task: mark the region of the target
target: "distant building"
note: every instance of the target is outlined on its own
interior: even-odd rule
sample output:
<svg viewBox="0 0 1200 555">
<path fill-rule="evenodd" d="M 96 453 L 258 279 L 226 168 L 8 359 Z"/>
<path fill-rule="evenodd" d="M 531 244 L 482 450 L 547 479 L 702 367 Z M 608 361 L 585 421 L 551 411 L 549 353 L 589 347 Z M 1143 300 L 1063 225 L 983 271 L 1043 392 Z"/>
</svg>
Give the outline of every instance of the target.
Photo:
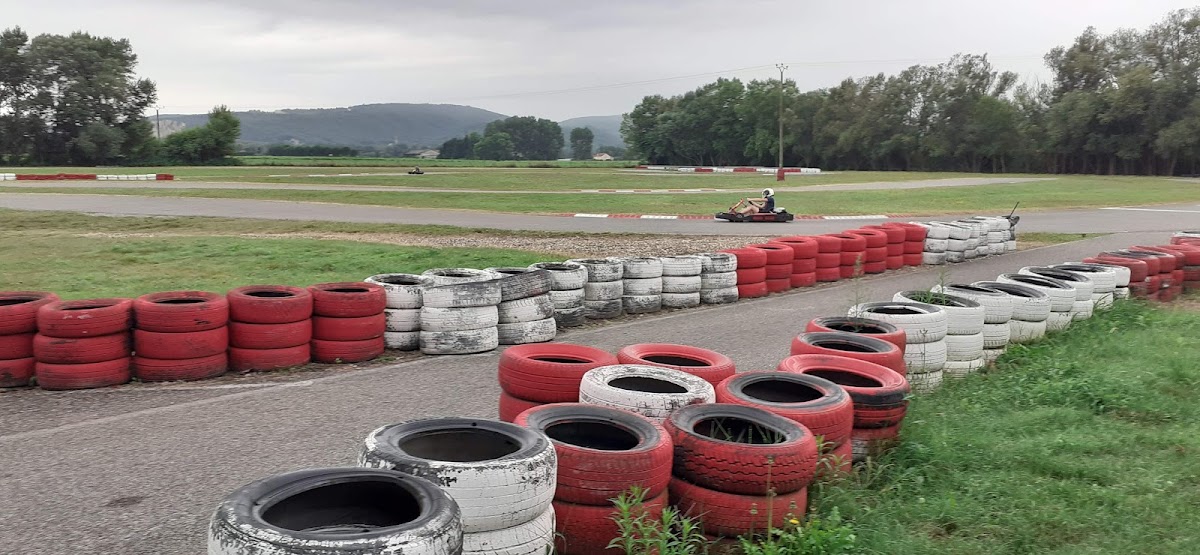
<svg viewBox="0 0 1200 555">
<path fill-rule="evenodd" d="M 608 153 L 600 152 L 602 153 L 597 153 L 593 156 L 593 160 L 598 161 L 613 161 L 614 157 Z"/>
<path fill-rule="evenodd" d="M 403 157 L 409 158 L 432 159 L 439 158 L 440 150 L 418 149 L 405 152 Z"/>
</svg>

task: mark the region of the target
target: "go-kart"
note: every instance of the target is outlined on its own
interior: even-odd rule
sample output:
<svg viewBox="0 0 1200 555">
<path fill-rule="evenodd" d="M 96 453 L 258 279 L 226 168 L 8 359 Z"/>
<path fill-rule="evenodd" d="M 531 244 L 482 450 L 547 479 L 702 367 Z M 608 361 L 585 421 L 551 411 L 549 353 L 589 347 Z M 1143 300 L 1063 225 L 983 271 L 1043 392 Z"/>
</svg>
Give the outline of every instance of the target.
<svg viewBox="0 0 1200 555">
<path fill-rule="evenodd" d="M 733 222 L 789 222 L 794 220 L 794 215 L 781 208 L 777 208 L 772 212 L 762 212 L 751 214 L 742 214 L 730 211 L 731 212 L 716 213 L 715 218 Z"/>
</svg>

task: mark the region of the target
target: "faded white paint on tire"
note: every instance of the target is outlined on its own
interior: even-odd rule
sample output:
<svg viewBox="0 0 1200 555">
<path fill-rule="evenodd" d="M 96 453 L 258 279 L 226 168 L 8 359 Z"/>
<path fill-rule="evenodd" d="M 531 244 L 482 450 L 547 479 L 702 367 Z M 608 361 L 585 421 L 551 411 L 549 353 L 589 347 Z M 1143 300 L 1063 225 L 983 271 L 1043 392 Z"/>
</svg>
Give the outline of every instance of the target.
<svg viewBox="0 0 1200 555">
<path fill-rule="evenodd" d="M 463 555 L 546 555 L 553 552 L 555 532 L 555 514 L 552 506 L 541 515 L 522 525 L 492 531 L 463 534 Z"/>
<path fill-rule="evenodd" d="M 1010 240 L 1005 242 L 1006 252 L 1013 252 L 1017 250 L 1017 241 L 1013 240 Z"/>
<path fill-rule="evenodd" d="M 944 303 L 935 305 L 946 313 L 947 335 L 971 335 L 982 333 L 986 314 L 984 307 L 973 300 L 959 297 L 946 293 L 941 294 L 955 298 L 943 299 L 947 303 L 951 302 L 964 304 L 969 306 L 949 306 Z M 923 302 L 907 296 L 913 292 L 900 292 L 894 295 L 893 300 L 900 302 L 909 302 L 918 303 Z"/>
<path fill-rule="evenodd" d="M 556 310 L 554 318 L 559 328 L 568 328 L 581 326 L 586 322 L 585 307 L 581 307 L 572 309 Z"/>
<path fill-rule="evenodd" d="M 927 241 L 930 240 L 944 241 L 950 238 L 950 227 L 938 224 L 928 224 L 923 226 L 927 228 Z M 944 252 L 945 247 L 943 244 L 942 250 L 938 252 Z"/>
<path fill-rule="evenodd" d="M 946 262 L 951 263 L 959 263 L 965 261 L 965 255 L 963 252 L 947 251 L 945 254 L 945 258 Z"/>
<path fill-rule="evenodd" d="M 735 287 L 720 289 L 702 289 L 700 293 L 701 303 L 704 304 L 714 305 L 734 303 L 738 301 L 740 297 L 739 290 Z"/>
<path fill-rule="evenodd" d="M 946 355 L 947 361 L 962 361 L 973 360 L 982 356 L 982 352 L 984 348 L 984 337 L 982 331 L 981 333 L 968 335 L 947 335 L 944 340 L 946 344 Z"/>
<path fill-rule="evenodd" d="M 1068 311 L 1063 312 L 1053 311 L 1050 315 L 1046 322 L 1048 332 L 1054 332 L 1063 331 L 1069 328 L 1074 319 L 1072 312 Z"/>
<path fill-rule="evenodd" d="M 571 290 L 556 290 L 550 292 L 551 302 L 556 310 L 566 310 L 570 309 L 581 308 L 585 299 L 585 294 L 583 288 Z"/>
<path fill-rule="evenodd" d="M 423 294 L 423 307 L 442 308 L 458 308 L 488 306 L 494 306 L 500 302 L 501 296 L 499 284 L 495 281 L 488 281 L 484 282 L 474 282 L 434 287 L 426 289 Z"/>
<path fill-rule="evenodd" d="M 970 360 L 958 361 L 947 361 L 943 369 L 943 374 L 944 378 L 950 378 L 961 379 L 978 372 L 986 366 L 986 362 L 981 351 L 979 358 Z"/>
<path fill-rule="evenodd" d="M 945 253 L 948 249 L 948 239 L 939 239 L 927 238 L 925 244 L 924 251 L 930 253 Z"/>
<path fill-rule="evenodd" d="M 490 281 L 495 280 L 499 280 L 502 276 L 495 272 L 484 270 L 465 268 L 436 268 L 427 270 L 421 274 L 429 277 L 434 281 L 433 286 L 439 286 Z"/>
<path fill-rule="evenodd" d="M 549 272 L 544 269 L 508 267 L 495 267 L 484 270 L 494 272 L 501 276 L 498 281 L 501 289 L 502 302 L 545 295 L 552 289 L 552 279 Z"/>
<path fill-rule="evenodd" d="M 661 278 L 663 274 L 663 265 L 661 259 L 652 257 L 625 257 L 620 259 L 623 265 L 623 279 L 638 279 Z"/>
<path fill-rule="evenodd" d="M 984 310 L 984 324 L 1001 324 L 1006 323 L 1012 318 L 1013 308 L 1013 300 L 1008 294 L 971 286 L 955 285 L 935 285 L 931 290 L 932 292 L 948 294 L 972 300 L 981 305 Z"/>
<path fill-rule="evenodd" d="M 941 369 L 919 374 L 910 374 L 907 378 L 911 391 L 915 394 L 929 394 L 939 389 L 943 380 L 943 373 Z"/>
<path fill-rule="evenodd" d="M 923 303 L 901 302 L 878 302 L 855 305 L 849 309 L 847 315 L 853 317 L 869 318 L 890 323 L 905 331 L 908 345 L 941 341 L 947 333 L 948 328 L 946 312 L 939 307 Z"/>
<path fill-rule="evenodd" d="M 722 272 L 720 273 L 706 273 L 700 275 L 701 290 L 708 290 L 736 288 L 737 282 L 737 276 L 736 272 Z"/>
<path fill-rule="evenodd" d="M 943 265 L 947 263 L 948 259 L 947 253 L 943 252 L 922 252 L 922 263 L 925 265 Z"/>
<path fill-rule="evenodd" d="M 664 292 L 661 296 L 661 308 L 673 308 L 677 309 L 684 308 L 692 308 L 700 306 L 701 302 L 701 293 L 699 291 L 692 293 L 670 293 Z"/>
<path fill-rule="evenodd" d="M 1100 293 L 1111 293 L 1117 285 L 1118 277 L 1117 272 L 1111 267 L 1097 265 L 1077 263 L 1066 263 L 1059 265 L 1051 266 L 1051 269 L 1081 274 L 1089 278 L 1093 285 L 1092 295 Z"/>
<path fill-rule="evenodd" d="M 434 285 L 434 280 L 429 276 L 402 274 L 380 274 L 369 277 L 363 281 L 381 286 L 384 290 L 387 298 L 387 308 L 396 309 L 419 309 L 423 303 L 423 290 Z"/>
<path fill-rule="evenodd" d="M 983 359 L 984 357 L 985 364 L 989 365 L 993 364 L 1002 356 L 1007 352 L 1007 346 L 1002 348 L 985 349 Z"/>
<path fill-rule="evenodd" d="M 946 252 L 964 253 L 968 248 L 966 239 L 949 239 L 947 241 Z"/>
<path fill-rule="evenodd" d="M 623 277 L 623 263 L 619 260 L 612 258 L 607 258 L 603 259 L 572 259 L 567 261 L 570 262 L 580 264 L 587 269 L 589 283 L 620 281 Z"/>
<path fill-rule="evenodd" d="M 626 295 L 621 298 L 622 306 L 623 311 L 627 314 L 640 314 L 657 312 L 662 309 L 661 299 L 661 295 Z"/>
<path fill-rule="evenodd" d="M 548 342 L 555 339 L 558 327 L 555 319 L 552 315 L 544 319 L 530 322 L 501 324 L 497 325 L 498 341 L 499 345 L 513 345 Z"/>
<path fill-rule="evenodd" d="M 1046 277 L 1052 277 L 1072 286 L 1074 294 L 1073 301 L 1080 301 L 1089 300 L 1095 289 L 1094 282 L 1087 276 L 1083 274 L 1075 272 L 1064 272 L 1079 281 L 1070 281 L 1054 276 L 1046 276 L 1037 272 L 1036 267 L 1025 267 L 1018 272 L 1027 275 L 1032 275 Z"/>
<path fill-rule="evenodd" d="M 655 278 L 627 278 L 623 280 L 623 296 L 645 296 L 658 295 L 663 292 L 663 280 L 660 276 Z"/>
<path fill-rule="evenodd" d="M 1084 301 L 1075 301 L 1074 306 L 1071 312 L 1073 319 L 1078 321 L 1089 319 L 1094 315 L 1095 303 L 1091 299 Z"/>
<path fill-rule="evenodd" d="M 585 284 L 583 288 L 585 301 L 609 301 L 618 299 L 624 294 L 624 288 L 622 279 L 617 281 L 595 282 L 589 282 Z"/>
<path fill-rule="evenodd" d="M 662 257 L 660 260 L 662 267 L 662 277 L 697 276 L 703 272 L 703 257 L 692 255 Z"/>
<path fill-rule="evenodd" d="M 472 354 L 494 350 L 498 345 L 498 334 L 496 326 L 473 330 L 439 332 L 427 331 L 421 331 L 419 337 L 420 350 L 425 354 L 438 355 Z"/>
<path fill-rule="evenodd" d="M 420 330 L 420 309 L 390 309 L 385 309 L 385 331 L 390 332 L 411 332 Z"/>
<path fill-rule="evenodd" d="M 555 309 L 554 304 L 548 293 L 542 295 L 514 300 L 500 303 L 497 307 L 499 324 L 510 324 L 526 322 L 532 322 L 552 318 Z"/>
<path fill-rule="evenodd" d="M 990 349 L 1003 348 L 1008 344 L 1011 336 L 1011 327 L 1008 322 L 998 324 L 985 324 L 983 334 L 983 347 L 985 350 Z"/>
<path fill-rule="evenodd" d="M 1025 344 L 1037 341 L 1045 337 L 1047 330 L 1047 321 L 1030 322 L 1022 320 L 1014 319 L 1009 322 L 1010 330 L 1010 344 Z"/>
<path fill-rule="evenodd" d="M 736 272 L 737 266 L 737 256 L 731 253 L 702 253 L 696 256 L 701 256 L 702 274 L 711 274 Z"/>
<path fill-rule="evenodd" d="M 584 314 L 587 319 L 609 319 L 621 316 L 623 304 L 621 298 L 611 300 L 597 301 L 584 300 Z"/>
<path fill-rule="evenodd" d="M 613 365 L 593 369 L 584 374 L 580 387 L 580 402 L 632 411 L 660 423 L 674 410 L 690 404 L 715 402 L 715 390 L 710 383 L 698 377 L 673 369 L 639 365 Z M 682 392 L 660 393 L 622 388 L 646 385 L 643 389 L 682 389 Z"/>
<path fill-rule="evenodd" d="M 969 227 L 956 223 L 947 222 L 942 224 L 949 228 L 948 238 L 951 240 L 960 241 L 965 241 L 971 238 L 972 231 Z M 957 250 L 965 250 L 965 242 L 964 246 Z"/>
<path fill-rule="evenodd" d="M 387 349 L 403 351 L 411 351 L 418 350 L 420 346 L 420 331 L 410 331 L 408 332 L 384 332 L 385 346 Z"/>
<path fill-rule="evenodd" d="M 588 280 L 588 269 L 583 265 L 571 262 L 545 262 L 532 264 L 530 268 L 547 270 L 550 274 L 551 280 L 551 290 L 556 291 L 564 291 L 581 289 Z"/>
<path fill-rule="evenodd" d="M 665 276 L 661 278 L 661 293 L 685 294 L 698 293 L 702 287 L 702 279 L 700 275 L 694 275 L 692 276 Z"/>
<path fill-rule="evenodd" d="M 1123 286 L 1121 287 L 1117 287 L 1114 291 L 1114 300 L 1125 300 L 1130 298 L 1131 294 L 1127 286 Z"/>
<path fill-rule="evenodd" d="M 498 312 L 496 306 L 487 306 L 485 307 L 444 308 L 425 307 L 421 309 L 420 320 L 420 330 L 430 332 L 446 332 L 474 330 L 497 326 L 498 320 Z"/>
<path fill-rule="evenodd" d="M 1018 280 L 1011 277 L 1007 274 L 998 277 L 996 281 L 1006 283 L 1020 285 L 1041 291 L 1047 295 L 1050 299 L 1051 305 L 1051 311 L 1069 312 L 1073 305 L 1075 298 L 1075 290 L 1073 287 L 1063 288 L 1047 287 Z"/>
<path fill-rule="evenodd" d="M 1005 292 L 1011 299 L 1013 303 L 1012 319 L 1033 322 L 1044 321 L 1048 318 L 1051 311 L 1051 301 L 1045 293 L 1035 289 L 1029 289 L 1028 294 L 1039 296 L 1033 297 L 1010 294 Z M 974 282 L 972 286 L 988 288 L 989 282 Z"/>
<path fill-rule="evenodd" d="M 926 373 L 941 370 L 947 360 L 947 346 L 944 339 L 935 342 L 911 344 L 906 345 L 904 356 L 908 375 Z"/>
<path fill-rule="evenodd" d="M 1096 310 L 1107 310 L 1112 308 L 1116 293 L 1110 292 L 1108 293 L 1093 294 L 1093 302 Z"/>
</svg>

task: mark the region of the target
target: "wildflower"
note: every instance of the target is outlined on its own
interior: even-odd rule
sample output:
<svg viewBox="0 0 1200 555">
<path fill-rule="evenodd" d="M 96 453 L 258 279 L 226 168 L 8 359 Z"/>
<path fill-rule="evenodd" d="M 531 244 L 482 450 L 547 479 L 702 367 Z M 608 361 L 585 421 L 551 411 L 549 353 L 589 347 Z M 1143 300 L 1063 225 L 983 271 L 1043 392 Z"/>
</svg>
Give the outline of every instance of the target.
<svg viewBox="0 0 1200 555">
<path fill-rule="evenodd" d="M 793 518 L 789 520 L 789 524 L 790 523 L 794 525 L 799 525 L 800 523 L 799 519 Z"/>
</svg>

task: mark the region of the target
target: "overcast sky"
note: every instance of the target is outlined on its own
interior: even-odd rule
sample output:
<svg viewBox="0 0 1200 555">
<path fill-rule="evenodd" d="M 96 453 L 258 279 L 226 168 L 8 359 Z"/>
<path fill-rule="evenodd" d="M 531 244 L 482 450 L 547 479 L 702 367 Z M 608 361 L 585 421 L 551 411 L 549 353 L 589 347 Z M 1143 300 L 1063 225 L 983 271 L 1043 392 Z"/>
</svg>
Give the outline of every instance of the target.
<svg viewBox="0 0 1200 555">
<path fill-rule="evenodd" d="M 957 52 L 988 53 L 999 68 L 1016 71 L 1028 80 L 1048 78 L 1041 57 L 1054 46 L 1068 43 L 1090 24 L 1105 33 L 1123 27 L 1144 28 L 1169 12 L 1192 4 L 1159 0 L 1011 0 L 1005 2 L 960 0 L 738 0 L 614 0 L 581 2 L 541 0 L 433 0 L 419 3 L 390 0 L 59 0 L 5 1 L 3 26 L 21 25 L 30 35 L 79 31 L 130 39 L 140 59 L 138 73 L 157 82 L 163 113 L 199 113 L 224 102 L 237 110 L 343 106 L 387 102 L 467 104 L 511 115 L 533 115 L 555 119 L 628 112 L 645 94 L 675 95 L 722 76 L 755 79 L 777 78 L 776 62 L 790 63 L 787 75 L 805 90 L 833 85 L 846 76 L 898 71 L 915 63 L 937 63 Z"/>
</svg>

